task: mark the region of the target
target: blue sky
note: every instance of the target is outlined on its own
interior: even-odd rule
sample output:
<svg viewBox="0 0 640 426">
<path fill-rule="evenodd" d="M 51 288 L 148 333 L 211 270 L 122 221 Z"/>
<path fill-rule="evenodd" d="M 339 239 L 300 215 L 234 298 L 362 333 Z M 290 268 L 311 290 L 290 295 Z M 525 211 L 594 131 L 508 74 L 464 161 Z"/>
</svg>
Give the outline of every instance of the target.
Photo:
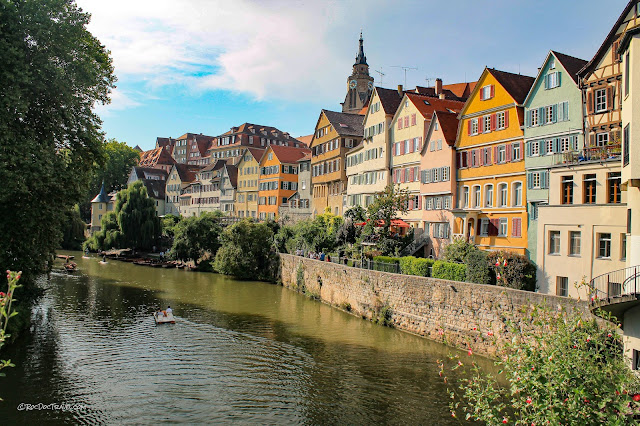
<svg viewBox="0 0 640 426">
<path fill-rule="evenodd" d="M 349 1 L 263 0 L 77 0 L 80 7 L 92 14 L 90 29 L 112 53 L 118 82 L 110 105 L 97 107 L 107 136 L 147 149 L 153 148 L 156 136 L 175 137 L 188 132 L 218 135 L 244 122 L 274 126 L 295 136 L 312 134 L 321 108 L 339 110 L 346 92 L 346 81 L 354 61 L 360 29 L 364 33 L 365 53 L 377 85 L 393 88 L 404 83 L 404 72 L 396 66 L 419 68 L 407 72 L 406 86 L 425 85 L 440 76 L 445 84 L 478 79 L 485 66 L 533 76 L 550 49 L 590 60 L 626 4 L 627 0 L 539 1 L 401 1 L 361 0 Z M 597 10 L 597 22 L 591 10 Z"/>
</svg>

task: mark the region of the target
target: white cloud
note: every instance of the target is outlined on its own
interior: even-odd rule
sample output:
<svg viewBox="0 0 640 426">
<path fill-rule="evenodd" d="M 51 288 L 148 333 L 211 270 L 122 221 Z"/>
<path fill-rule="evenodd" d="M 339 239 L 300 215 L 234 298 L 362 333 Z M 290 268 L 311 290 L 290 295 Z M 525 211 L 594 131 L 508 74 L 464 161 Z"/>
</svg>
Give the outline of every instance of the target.
<svg viewBox="0 0 640 426">
<path fill-rule="evenodd" d="M 316 100 L 334 100 L 345 92 L 343 87 L 334 83 L 344 79 L 350 70 L 350 59 L 356 50 L 356 39 L 346 47 L 339 26 L 350 25 L 341 19 L 351 11 L 365 9 L 353 3 L 288 1 L 284 0 L 253 1 L 249 0 L 156 0 L 152 1 L 132 0 L 77 0 L 80 6 L 93 15 L 89 28 L 112 53 L 116 73 L 121 81 L 141 80 L 151 89 L 169 85 L 183 85 L 192 90 L 222 89 L 247 94 L 257 99 Z M 345 29 L 351 34 L 358 28 L 349 27 Z M 124 94 L 120 94 L 122 105 L 126 105 Z M 335 66 L 343 61 L 345 66 Z"/>
<path fill-rule="evenodd" d="M 95 111 L 98 115 L 105 116 L 109 115 L 113 111 L 119 110 L 123 110 L 135 107 L 142 105 L 142 104 L 139 100 L 141 96 L 136 96 L 135 98 L 130 94 L 124 92 L 118 88 L 117 88 L 112 91 L 110 98 L 111 98 L 111 102 L 105 105 L 97 103 L 95 106 Z"/>
</svg>

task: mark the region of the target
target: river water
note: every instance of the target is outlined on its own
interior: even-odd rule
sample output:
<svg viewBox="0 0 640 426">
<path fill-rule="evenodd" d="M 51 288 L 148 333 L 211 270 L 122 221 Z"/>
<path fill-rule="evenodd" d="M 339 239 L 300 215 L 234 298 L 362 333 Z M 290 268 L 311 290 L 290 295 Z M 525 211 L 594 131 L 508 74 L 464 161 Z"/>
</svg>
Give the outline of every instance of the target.
<svg viewBox="0 0 640 426">
<path fill-rule="evenodd" d="M 454 352 L 451 348 L 397 330 L 375 325 L 276 285 L 235 280 L 219 275 L 171 269 L 158 269 L 112 261 L 104 265 L 97 258 L 81 259 L 81 253 L 75 253 L 78 270 L 73 276 L 59 271 L 41 284 L 48 289 L 33 314 L 33 327 L 1 355 L 12 360 L 17 366 L 4 370 L 8 376 L 0 379 L 0 417 L 2 424 L 82 423 L 87 424 L 157 423 L 161 422 L 267 424 L 458 424 L 449 414 L 447 389 L 439 377 L 436 360 Z M 156 306 L 171 306 L 177 319 L 176 325 L 155 326 L 151 313 Z M 18 409 L 21 404 L 69 404 L 68 411 L 45 406 L 27 411 Z"/>
</svg>

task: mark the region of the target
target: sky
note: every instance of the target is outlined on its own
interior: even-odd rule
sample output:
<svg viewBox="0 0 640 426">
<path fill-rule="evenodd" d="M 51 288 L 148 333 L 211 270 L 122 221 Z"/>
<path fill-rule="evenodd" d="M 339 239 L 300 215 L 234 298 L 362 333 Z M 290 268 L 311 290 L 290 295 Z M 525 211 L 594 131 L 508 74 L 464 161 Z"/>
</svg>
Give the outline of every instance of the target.
<svg viewBox="0 0 640 426">
<path fill-rule="evenodd" d="M 433 85 L 435 78 L 442 78 L 445 84 L 477 80 L 486 66 L 534 77 L 550 49 L 590 61 L 623 9 L 628 0 L 535 0 L 442 1 L 428 0 L 345 0 L 77 0 L 78 5 L 93 16 L 88 28 L 111 53 L 118 81 L 109 105 L 96 105 L 107 138 L 114 138 L 145 150 L 154 148 L 156 137 L 177 137 L 187 132 L 216 136 L 245 122 L 276 127 L 297 137 L 313 133 L 321 109 L 340 111 L 357 51 L 359 34 L 363 31 L 365 55 L 376 85 L 389 88 Z"/>
</svg>

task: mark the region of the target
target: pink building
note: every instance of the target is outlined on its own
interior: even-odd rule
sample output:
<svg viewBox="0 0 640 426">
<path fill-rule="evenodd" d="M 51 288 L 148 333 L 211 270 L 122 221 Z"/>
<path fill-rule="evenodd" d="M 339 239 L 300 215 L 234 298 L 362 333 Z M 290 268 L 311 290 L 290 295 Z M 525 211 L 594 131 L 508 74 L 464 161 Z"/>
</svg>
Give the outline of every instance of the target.
<svg viewBox="0 0 640 426">
<path fill-rule="evenodd" d="M 455 207 L 456 191 L 456 180 L 455 143 L 457 134 L 458 122 L 457 113 L 440 111 L 435 111 L 429 124 L 421 154 L 421 161 L 420 194 L 422 198 L 422 218 L 425 238 L 425 256 L 436 258 L 441 257 L 443 248 L 451 241 L 453 218 L 451 211 Z"/>
</svg>

